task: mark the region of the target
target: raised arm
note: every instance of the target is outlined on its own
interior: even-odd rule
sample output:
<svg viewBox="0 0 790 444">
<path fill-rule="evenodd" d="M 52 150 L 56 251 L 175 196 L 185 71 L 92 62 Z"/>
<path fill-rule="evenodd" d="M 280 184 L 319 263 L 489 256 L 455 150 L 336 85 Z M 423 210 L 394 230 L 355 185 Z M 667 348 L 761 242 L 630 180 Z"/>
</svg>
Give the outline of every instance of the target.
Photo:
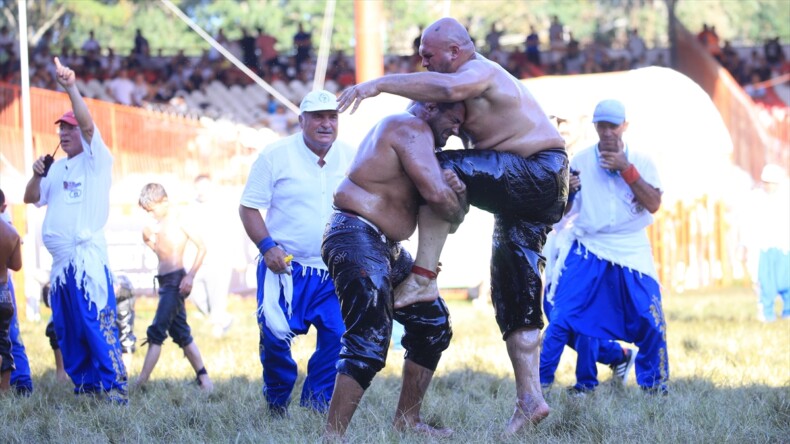
<svg viewBox="0 0 790 444">
<path fill-rule="evenodd" d="M 68 95 L 71 102 L 72 108 L 84 138 L 89 143 L 91 142 L 94 129 L 94 123 L 87 106 L 82 97 L 76 85 L 76 76 L 74 71 L 62 65 L 58 57 L 54 57 L 54 61 L 56 69 L 56 80 L 64 89 Z"/>
<path fill-rule="evenodd" d="M 468 62 L 455 73 L 446 74 L 431 72 L 386 75 L 345 89 L 338 100 L 338 111 L 342 112 L 351 107 L 352 114 L 364 99 L 375 96 L 382 92 L 399 95 L 414 100 L 424 102 L 455 102 L 462 101 L 482 95 L 488 88 L 495 72 L 485 62 L 474 60 Z"/>
</svg>

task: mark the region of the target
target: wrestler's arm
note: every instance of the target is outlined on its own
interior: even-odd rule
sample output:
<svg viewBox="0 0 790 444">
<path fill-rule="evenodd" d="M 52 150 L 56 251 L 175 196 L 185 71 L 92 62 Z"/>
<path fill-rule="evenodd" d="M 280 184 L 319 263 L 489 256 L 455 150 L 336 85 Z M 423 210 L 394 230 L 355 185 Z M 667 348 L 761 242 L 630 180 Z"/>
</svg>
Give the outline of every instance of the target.
<svg viewBox="0 0 790 444">
<path fill-rule="evenodd" d="M 385 76 L 372 80 L 379 91 L 403 96 L 415 100 L 425 102 L 431 101 L 436 102 L 456 102 L 479 96 L 488 88 L 490 76 L 487 67 L 483 66 L 481 62 L 470 61 L 466 65 L 481 65 L 476 67 L 467 67 L 454 73 L 446 74 L 427 72 L 391 75 Z"/>
<path fill-rule="evenodd" d="M 440 167 L 433 150 L 434 141 L 432 133 L 426 123 L 413 121 L 398 129 L 392 138 L 392 145 L 398 155 L 404 170 L 422 197 L 435 213 L 452 224 L 459 224 L 463 221 L 466 209 L 459 200 L 458 195 L 447 183 L 443 172 Z"/>
<path fill-rule="evenodd" d="M 192 228 L 185 225 L 182 225 L 181 229 L 187 237 L 188 241 L 191 241 L 197 249 L 197 252 L 192 266 L 190 270 L 182 279 L 179 288 L 181 294 L 190 294 L 193 284 L 194 277 L 202 265 L 204 259 L 207 252 L 207 249 L 202 239 Z"/>
<path fill-rule="evenodd" d="M 425 102 L 457 102 L 482 95 L 489 88 L 495 73 L 491 67 L 480 61 L 473 60 L 468 62 L 456 72 L 447 74 L 427 72 L 388 75 L 352 86 L 342 92 L 338 101 L 338 111 L 342 112 L 352 105 L 352 114 L 364 99 L 375 96 L 382 92 L 399 95 L 413 100 Z"/>
</svg>

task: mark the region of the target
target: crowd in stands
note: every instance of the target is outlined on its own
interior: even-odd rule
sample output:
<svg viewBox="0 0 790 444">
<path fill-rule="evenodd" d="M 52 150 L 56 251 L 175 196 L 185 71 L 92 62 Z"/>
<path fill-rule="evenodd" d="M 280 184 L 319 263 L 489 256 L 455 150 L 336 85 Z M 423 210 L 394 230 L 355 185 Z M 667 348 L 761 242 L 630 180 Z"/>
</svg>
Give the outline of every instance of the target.
<svg viewBox="0 0 790 444">
<path fill-rule="evenodd" d="M 749 95 L 757 101 L 766 99 L 767 91 L 765 83 L 782 75 L 790 73 L 790 62 L 784 53 L 778 37 L 765 39 L 761 52 L 757 47 L 752 49 L 748 57 L 742 57 L 727 39 L 721 44 L 715 27 L 704 24 L 702 30 L 697 35 L 697 39 L 722 66 L 729 71 L 733 78 L 741 84 Z"/>
<path fill-rule="evenodd" d="M 254 109 L 242 123 L 270 127 L 280 134 L 289 134 L 298 126 L 295 117 L 213 47 L 198 57 L 186 56 L 182 50 L 172 56 L 164 56 L 161 49 L 154 52 L 139 28 L 135 34 L 132 51 L 126 56 L 116 55 L 112 48 L 102 46 L 92 32 L 79 49 L 65 45 L 54 52 L 50 47 L 51 33 L 46 33 L 30 50 L 30 83 L 33 87 L 56 89 L 51 61 L 53 53 L 59 55 L 62 62 L 76 71 L 84 96 L 162 111 L 213 117 L 234 116 L 236 108 L 249 107 Z M 548 30 L 548 42 L 541 42 L 539 32 L 532 26 L 523 44 L 501 44 L 506 31 L 494 23 L 482 42 L 476 42 L 479 51 L 504 67 L 519 79 L 545 75 L 582 74 L 619 71 L 649 66 L 668 66 L 668 60 L 664 50 L 649 51 L 637 28 L 628 29 L 626 39 L 617 43 L 617 49 L 598 42 L 582 44 L 566 29 L 557 16 L 552 16 Z M 221 28 L 213 38 L 239 60 L 294 103 L 298 103 L 310 88 L 316 63 L 311 34 L 300 23 L 287 54 L 278 52 L 278 40 L 260 27 L 254 31 L 242 28 L 242 37 L 236 40 L 228 39 Z M 705 25 L 697 38 L 756 101 L 766 92 L 762 82 L 790 71 L 789 65 L 778 38 L 768 39 L 762 49 L 754 48 L 748 58 L 742 58 L 727 40 L 721 46 L 714 26 Z M 0 81 L 19 85 L 18 41 L 15 34 L 5 26 L 0 29 Z M 329 57 L 325 88 L 331 91 L 339 91 L 355 83 L 353 58 L 339 51 Z M 385 58 L 385 74 L 411 72 L 422 69 L 419 55 L 420 29 L 411 55 L 390 55 Z M 235 109 L 233 103 L 216 104 L 216 94 L 225 94 L 232 89 L 242 101 Z"/>
</svg>

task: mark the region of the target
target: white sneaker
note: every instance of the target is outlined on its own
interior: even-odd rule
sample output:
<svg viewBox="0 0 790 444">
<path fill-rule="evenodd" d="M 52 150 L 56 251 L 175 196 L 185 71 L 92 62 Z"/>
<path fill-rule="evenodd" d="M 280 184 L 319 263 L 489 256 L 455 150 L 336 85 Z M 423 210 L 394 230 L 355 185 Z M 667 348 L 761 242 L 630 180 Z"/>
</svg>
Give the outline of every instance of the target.
<svg viewBox="0 0 790 444">
<path fill-rule="evenodd" d="M 634 349 L 628 348 L 624 348 L 624 360 L 618 364 L 612 364 L 609 366 L 612 370 L 612 380 L 617 383 L 624 385 L 626 384 L 630 370 L 633 367 L 637 353 Z"/>
</svg>

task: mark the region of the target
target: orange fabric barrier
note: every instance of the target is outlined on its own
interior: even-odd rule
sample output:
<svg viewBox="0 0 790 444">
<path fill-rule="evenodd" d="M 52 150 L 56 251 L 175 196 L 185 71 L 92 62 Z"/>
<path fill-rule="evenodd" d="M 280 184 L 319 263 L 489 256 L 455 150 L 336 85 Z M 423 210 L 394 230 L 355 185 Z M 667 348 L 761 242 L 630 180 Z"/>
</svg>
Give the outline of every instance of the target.
<svg viewBox="0 0 790 444">
<path fill-rule="evenodd" d="M 231 125 L 226 134 L 217 134 L 217 129 L 209 130 L 199 120 L 104 102 L 86 98 L 89 109 L 106 142 L 116 159 L 113 175 L 115 182 L 134 174 L 168 174 L 190 183 L 197 174 L 211 172 L 217 181 L 226 184 L 241 184 L 245 179 L 246 171 L 232 163 L 237 156 L 249 154 L 245 148 L 239 145 L 236 128 Z M 3 158 L 2 171 L 13 169 L 29 178 L 24 162 L 20 89 L 16 86 L 0 83 L 0 154 Z M 65 93 L 35 88 L 31 88 L 31 110 L 34 158 L 52 152 L 58 144 L 54 121 L 71 107 Z"/>
<path fill-rule="evenodd" d="M 754 180 L 759 180 L 762 169 L 766 163 L 773 163 L 787 167 L 790 163 L 790 118 L 786 110 L 774 112 L 756 105 L 743 89 L 732 77 L 708 52 L 687 29 L 678 23 L 677 30 L 678 71 L 682 72 L 701 86 L 710 96 L 721 115 L 733 141 L 733 163 L 747 171 Z"/>
</svg>

